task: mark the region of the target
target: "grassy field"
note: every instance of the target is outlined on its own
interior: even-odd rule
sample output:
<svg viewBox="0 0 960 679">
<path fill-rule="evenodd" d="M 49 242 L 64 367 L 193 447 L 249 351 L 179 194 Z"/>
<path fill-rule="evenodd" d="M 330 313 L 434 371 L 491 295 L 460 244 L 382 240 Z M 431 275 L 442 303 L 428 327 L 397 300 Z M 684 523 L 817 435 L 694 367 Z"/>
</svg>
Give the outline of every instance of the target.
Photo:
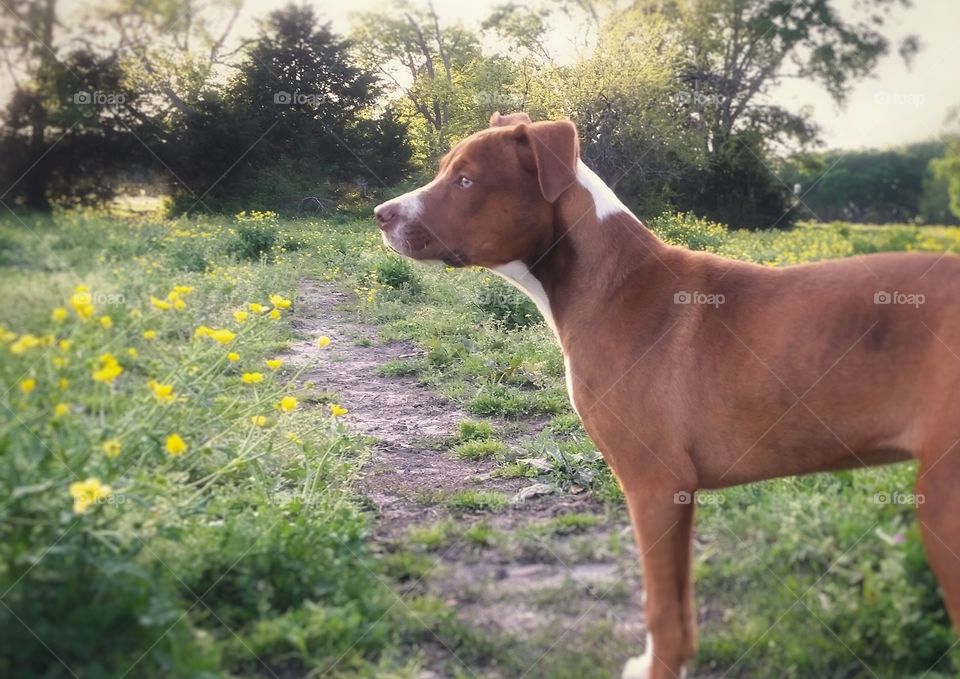
<svg viewBox="0 0 960 679">
<path fill-rule="evenodd" d="M 455 608 L 418 592 L 398 607 L 392 585 L 410 566 L 370 549 L 371 518 L 354 480 L 370 449 L 338 408 L 340 397 L 276 358 L 293 339 L 311 341 L 323 361 L 325 337 L 298 337 L 292 327 L 300 279 L 312 277 L 349 292 L 357 318 L 378 327 L 381 339 L 410 341 L 423 350 L 382 365 L 383 376 L 411 376 L 458 403 L 480 424 L 463 426 L 452 450 L 460 459 L 494 458 L 500 475 L 540 478 L 562 489 L 584 488 L 615 514 L 623 514 L 618 488 L 572 414 L 565 394 L 562 357 L 531 302 L 484 271 L 415 266 L 386 252 L 365 215 L 285 222 L 268 213 L 172 220 L 71 211 L 51 216 L 0 219 L 0 290 L 7 301 L 0 331 L 0 605 L 0 675 L 13 677 L 80 676 L 415 676 L 430 633 L 462 653 L 511 668 L 511 647 L 458 620 Z M 960 655 L 925 559 L 910 507 L 876 499 L 911 492 L 914 469 L 905 466 L 789 479 L 727 490 L 704 500 L 698 518 L 697 590 L 702 626 L 697 672 L 738 677 L 862 677 L 957 676 Z M 960 229 L 809 224 L 789 232 L 739 233 L 681 215 L 665 215 L 651 224 L 667 241 L 773 266 L 887 250 L 957 250 Z M 484 427 L 489 418 L 510 422 L 544 421 L 547 425 L 518 452 L 501 445 Z M 495 510 L 501 498 L 479 495 L 446 500 L 473 510 Z M 413 534 L 424 545 L 444 540 L 443 526 Z M 534 457 L 548 463 L 537 469 L 522 461 Z"/>
</svg>

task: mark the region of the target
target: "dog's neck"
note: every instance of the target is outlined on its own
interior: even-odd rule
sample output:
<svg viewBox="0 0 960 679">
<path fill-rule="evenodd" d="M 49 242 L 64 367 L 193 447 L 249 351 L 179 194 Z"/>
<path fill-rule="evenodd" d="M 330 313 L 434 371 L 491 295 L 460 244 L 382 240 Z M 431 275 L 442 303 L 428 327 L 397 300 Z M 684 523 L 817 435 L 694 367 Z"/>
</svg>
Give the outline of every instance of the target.
<svg viewBox="0 0 960 679">
<path fill-rule="evenodd" d="M 543 249 L 527 258 L 493 269 L 527 294 L 536 304 L 565 350 L 572 328 L 590 327 L 582 322 L 604 304 L 603 300 L 616 293 L 642 270 L 650 270 L 642 276 L 668 274 L 662 262 L 664 254 L 669 248 L 651 232 L 621 203 L 607 186 L 581 162 L 578 173 L 578 184 L 567 191 L 557 202 L 553 238 Z"/>
</svg>

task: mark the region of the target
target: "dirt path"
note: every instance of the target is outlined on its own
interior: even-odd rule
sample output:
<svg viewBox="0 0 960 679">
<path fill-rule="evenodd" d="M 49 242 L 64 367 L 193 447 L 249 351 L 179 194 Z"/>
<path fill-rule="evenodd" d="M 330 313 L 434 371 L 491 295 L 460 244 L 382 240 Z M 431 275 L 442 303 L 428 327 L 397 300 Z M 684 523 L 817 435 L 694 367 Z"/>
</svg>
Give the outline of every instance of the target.
<svg viewBox="0 0 960 679">
<path fill-rule="evenodd" d="M 381 343 L 376 328 L 358 323 L 350 310 L 352 298 L 329 285 L 307 280 L 301 282 L 295 325 L 306 339 L 290 346 L 291 362 L 308 365 L 303 378 L 338 394 L 339 402 L 349 410 L 348 425 L 376 440 L 359 484 L 375 511 L 374 546 L 399 566 L 402 597 L 431 596 L 455 608 L 465 627 L 496 641 L 494 650 L 459 639 L 454 644 L 441 633 L 425 635 L 421 677 L 471 676 L 500 677 L 617 676 L 625 657 L 639 653 L 644 639 L 635 551 L 625 516 L 605 512 L 601 504 L 583 495 L 553 494 L 520 500 L 517 493 L 537 480 L 501 478 L 493 458 L 467 461 L 455 457 L 447 446 L 460 421 L 471 419 L 457 404 L 430 392 L 411 377 L 381 377 L 377 368 L 389 361 L 418 355 L 416 347 L 403 343 Z M 496 437 L 517 452 L 531 432 L 504 434 L 502 423 L 493 421 Z M 469 491 L 494 491 L 503 506 L 478 509 Z M 319 334 L 330 335 L 333 344 L 320 351 L 313 342 Z"/>
</svg>

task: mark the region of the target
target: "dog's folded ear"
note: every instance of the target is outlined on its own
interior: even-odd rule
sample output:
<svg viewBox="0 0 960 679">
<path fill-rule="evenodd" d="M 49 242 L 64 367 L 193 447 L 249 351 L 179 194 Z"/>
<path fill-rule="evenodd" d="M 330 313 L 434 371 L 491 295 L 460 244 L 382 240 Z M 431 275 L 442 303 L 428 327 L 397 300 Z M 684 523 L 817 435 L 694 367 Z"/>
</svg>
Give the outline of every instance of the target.
<svg viewBox="0 0 960 679">
<path fill-rule="evenodd" d="M 530 124 L 532 121 L 528 114 L 524 112 L 519 112 L 508 114 L 502 114 L 499 112 L 494 112 L 490 118 L 489 123 L 490 127 L 512 126 L 522 123 Z"/>
<path fill-rule="evenodd" d="M 579 155 L 579 141 L 575 125 L 567 120 L 517 125 L 514 136 L 519 146 L 518 150 L 522 164 L 529 170 L 536 171 L 543 196 L 549 202 L 554 203 L 563 192 L 577 182 L 577 166 Z"/>
</svg>

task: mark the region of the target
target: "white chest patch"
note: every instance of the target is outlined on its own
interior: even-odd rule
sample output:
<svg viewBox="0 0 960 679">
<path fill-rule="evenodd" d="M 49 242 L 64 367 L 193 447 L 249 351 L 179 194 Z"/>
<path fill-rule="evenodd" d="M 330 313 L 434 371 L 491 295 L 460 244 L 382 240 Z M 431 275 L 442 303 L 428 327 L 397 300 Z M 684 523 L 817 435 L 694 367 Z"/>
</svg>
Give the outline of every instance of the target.
<svg viewBox="0 0 960 679">
<path fill-rule="evenodd" d="M 532 300 L 559 341 L 559 337 L 547 294 L 541 282 L 537 279 L 523 262 L 517 260 L 491 269 L 527 295 Z M 573 375 L 569 358 L 564 352 L 565 377 L 568 394 L 575 413 L 577 410 L 573 395 Z"/>
<path fill-rule="evenodd" d="M 621 213 L 633 214 L 618 198 L 610 187 L 605 184 L 597 175 L 579 159 L 577 174 L 579 183 L 589 192 L 594 201 L 597 219 L 601 220 L 614 214 Z"/>
</svg>

